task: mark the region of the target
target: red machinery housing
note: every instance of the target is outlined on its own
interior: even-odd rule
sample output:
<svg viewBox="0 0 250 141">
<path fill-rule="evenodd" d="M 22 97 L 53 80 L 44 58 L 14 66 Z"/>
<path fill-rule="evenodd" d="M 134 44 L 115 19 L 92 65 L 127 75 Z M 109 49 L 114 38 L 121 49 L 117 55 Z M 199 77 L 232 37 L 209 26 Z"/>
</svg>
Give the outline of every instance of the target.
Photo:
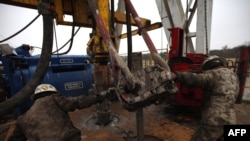
<svg viewBox="0 0 250 141">
<path fill-rule="evenodd" d="M 170 68 L 172 72 L 179 71 L 189 72 L 200 73 L 201 71 L 201 65 L 204 60 L 204 59 L 208 56 L 203 54 L 197 53 L 183 53 L 184 48 L 183 47 L 183 43 L 184 33 L 183 29 L 177 28 L 173 28 L 172 30 L 171 28 L 172 34 L 172 44 L 169 53 L 169 61 L 168 63 Z M 177 86 L 179 90 L 172 98 L 174 99 L 169 99 L 171 100 L 166 103 L 170 103 L 174 101 L 174 103 L 181 106 L 195 108 L 199 108 L 201 103 L 202 96 L 202 92 L 200 88 L 192 87 L 187 87 L 177 82 Z"/>
</svg>

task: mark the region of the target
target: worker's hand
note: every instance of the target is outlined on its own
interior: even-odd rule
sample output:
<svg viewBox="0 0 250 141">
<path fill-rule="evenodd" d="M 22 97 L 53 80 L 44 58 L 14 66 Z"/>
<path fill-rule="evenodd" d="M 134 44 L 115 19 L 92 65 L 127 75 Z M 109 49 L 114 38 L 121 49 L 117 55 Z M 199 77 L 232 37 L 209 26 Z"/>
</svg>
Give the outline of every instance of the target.
<svg viewBox="0 0 250 141">
<path fill-rule="evenodd" d="M 161 77 L 162 81 L 169 81 L 177 79 L 176 78 L 176 74 L 172 72 L 168 71 L 162 71 L 161 73 Z"/>
<path fill-rule="evenodd" d="M 97 94 L 99 95 L 96 95 L 97 101 L 98 103 L 102 103 L 106 98 L 106 95 L 101 94 Z"/>
<path fill-rule="evenodd" d="M 98 103 L 100 103 L 106 99 L 110 100 L 110 102 L 113 98 L 114 99 L 115 92 L 115 88 L 109 88 L 108 90 L 100 92 L 101 93 L 97 95 Z"/>
<path fill-rule="evenodd" d="M 125 85 L 124 89 L 125 93 L 128 93 L 126 94 L 131 93 L 136 93 L 141 90 L 141 85 L 139 83 L 135 83 L 135 87 L 133 89 L 129 89 L 128 86 L 129 85 Z"/>
</svg>

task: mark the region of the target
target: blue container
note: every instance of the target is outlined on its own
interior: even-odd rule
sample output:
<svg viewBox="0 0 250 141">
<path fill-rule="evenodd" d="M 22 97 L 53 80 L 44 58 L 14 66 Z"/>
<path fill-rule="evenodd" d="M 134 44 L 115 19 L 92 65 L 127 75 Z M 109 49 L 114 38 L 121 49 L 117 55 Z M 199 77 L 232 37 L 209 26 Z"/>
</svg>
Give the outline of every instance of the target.
<svg viewBox="0 0 250 141">
<path fill-rule="evenodd" d="M 49 67 L 41 83 L 47 83 L 53 85 L 59 91 L 61 95 L 66 96 L 73 96 L 88 95 L 88 91 L 92 86 L 94 82 L 92 73 L 93 69 L 93 65 L 88 63 L 90 58 L 89 56 L 75 55 L 70 55 L 58 56 L 53 55 L 51 58 Z M 30 57 L 22 57 L 18 58 L 14 65 L 16 69 L 14 70 L 12 79 L 11 90 L 11 94 L 14 95 L 25 86 L 25 85 L 30 79 L 33 75 L 36 69 L 40 56 L 34 56 Z M 29 100 L 22 104 L 19 109 L 18 114 L 22 114 L 24 112 L 32 105 L 32 101 Z"/>
<path fill-rule="evenodd" d="M 64 56 L 52 56 L 51 58 L 50 65 L 46 73 L 42 82 L 43 83 L 47 83 L 51 84 L 56 87 L 61 94 L 65 96 L 72 96 L 87 95 L 88 93 L 88 89 L 92 86 L 93 82 L 93 77 L 92 73 L 93 69 L 93 65 L 86 62 L 90 59 L 89 56 L 82 56 L 66 55 Z M 36 69 L 39 57 L 35 57 L 37 58 L 31 58 L 29 61 L 29 65 L 30 63 L 28 70 L 29 70 L 27 76 L 31 77 L 35 70 Z"/>
<path fill-rule="evenodd" d="M 93 65 L 89 63 L 90 56 L 84 55 L 52 55 L 50 60 L 49 67 L 41 83 L 47 83 L 52 85 L 56 87 L 60 94 L 64 96 L 73 96 L 88 95 L 88 90 L 91 88 L 94 81 L 92 73 L 93 69 Z M 28 51 L 26 47 L 28 47 L 23 45 L 15 49 L 18 54 L 10 54 L 6 56 L 0 56 L 0 61 L 4 67 L 0 71 L 3 78 L 4 85 L 4 89 L 8 91 L 12 96 L 17 94 L 26 84 L 30 80 L 34 73 L 36 69 L 38 62 L 40 58 L 40 55 L 35 56 L 31 56 Z M 30 100 L 28 100 L 18 107 L 17 113 L 18 115 L 24 113 L 34 103 Z"/>
</svg>

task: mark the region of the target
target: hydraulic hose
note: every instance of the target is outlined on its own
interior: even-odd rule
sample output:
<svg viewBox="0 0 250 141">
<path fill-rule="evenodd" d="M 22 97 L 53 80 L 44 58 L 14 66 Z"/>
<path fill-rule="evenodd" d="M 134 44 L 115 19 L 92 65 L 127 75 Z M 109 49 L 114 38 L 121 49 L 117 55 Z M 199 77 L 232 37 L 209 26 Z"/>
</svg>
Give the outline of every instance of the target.
<svg viewBox="0 0 250 141">
<path fill-rule="evenodd" d="M 74 0 L 71 0 L 71 6 L 73 21 L 72 30 L 71 35 L 69 48 L 67 49 L 68 50 L 62 53 L 55 53 L 58 55 L 63 55 L 69 53 L 72 48 L 74 39 L 75 24 L 74 6 Z"/>
<path fill-rule="evenodd" d="M 54 54 L 58 55 L 58 53 L 56 52 L 58 52 L 64 48 L 70 41 L 71 43 L 71 41 L 75 36 L 81 28 L 79 26 L 78 28 L 74 33 L 73 37 L 72 37 L 65 43 L 59 48 L 55 51 L 52 52 L 52 54 Z"/>
<path fill-rule="evenodd" d="M 23 31 L 27 28 L 35 21 L 37 21 L 35 20 L 39 18 L 38 17 L 42 14 L 38 14 L 33 20 L 20 30 L 12 35 L 8 37 L 7 38 L 0 41 L 0 43 L 4 42 L 14 37 Z"/>
<path fill-rule="evenodd" d="M 0 116 L 15 109 L 15 108 L 21 104 L 30 97 L 33 93 L 38 84 L 40 83 L 44 76 L 47 70 L 49 65 L 49 61 L 51 57 L 52 48 L 53 44 L 53 22 L 54 16 L 55 18 L 54 5 L 49 1 L 51 0 L 42 0 L 38 5 L 38 9 L 39 13 L 41 13 L 43 17 L 43 40 L 41 56 L 36 69 L 33 75 L 29 81 L 27 83 L 17 94 L 12 97 L 1 103 L 0 104 Z"/>
</svg>

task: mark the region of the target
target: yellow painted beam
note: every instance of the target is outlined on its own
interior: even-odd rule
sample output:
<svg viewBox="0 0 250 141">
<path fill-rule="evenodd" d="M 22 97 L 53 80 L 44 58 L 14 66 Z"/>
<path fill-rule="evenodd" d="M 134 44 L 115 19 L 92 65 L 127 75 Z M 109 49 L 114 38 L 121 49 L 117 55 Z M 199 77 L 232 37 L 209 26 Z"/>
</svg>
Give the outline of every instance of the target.
<svg viewBox="0 0 250 141">
<path fill-rule="evenodd" d="M 149 31 L 160 28 L 161 26 L 162 28 L 162 23 L 158 22 L 144 27 L 144 29 L 145 27 L 147 31 Z M 140 31 L 137 29 L 132 31 L 132 36 L 135 35 L 140 34 Z M 127 38 L 127 33 L 123 33 L 125 34 L 122 34 L 118 37 L 122 39 L 124 38 Z"/>
</svg>

